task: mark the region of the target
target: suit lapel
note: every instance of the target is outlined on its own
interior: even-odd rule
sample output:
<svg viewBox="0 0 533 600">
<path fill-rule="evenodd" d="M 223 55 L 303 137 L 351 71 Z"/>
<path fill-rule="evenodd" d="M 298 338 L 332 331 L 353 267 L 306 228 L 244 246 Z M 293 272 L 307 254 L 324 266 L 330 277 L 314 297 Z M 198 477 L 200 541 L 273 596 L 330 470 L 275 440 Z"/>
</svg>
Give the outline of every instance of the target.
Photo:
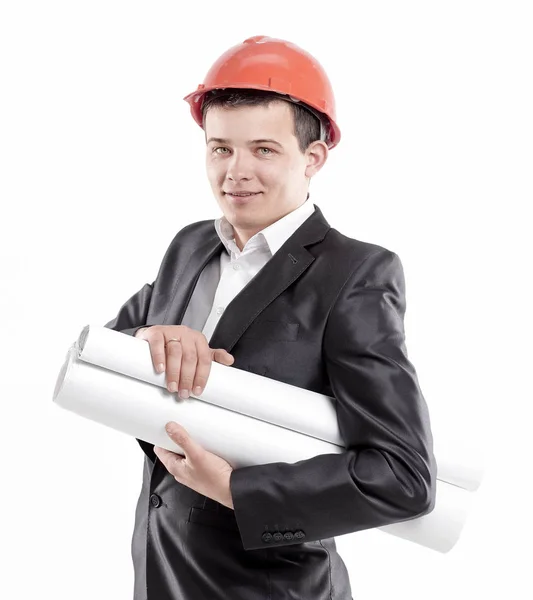
<svg viewBox="0 0 533 600">
<path fill-rule="evenodd" d="M 239 292 L 226 308 L 210 339 L 209 345 L 213 348 L 225 348 L 229 353 L 239 339 L 255 319 L 281 294 L 306 271 L 316 258 L 305 247 L 322 241 L 330 227 L 319 208 L 315 204 L 315 211 L 286 241 L 250 282 Z M 172 304 L 175 309 L 166 313 L 175 313 L 176 307 L 179 314 L 178 323 L 181 323 L 197 281 L 203 269 L 211 259 L 225 249 L 213 225 L 213 235 L 193 253 L 186 267 L 186 271 L 180 276 L 180 282 Z"/>
</svg>

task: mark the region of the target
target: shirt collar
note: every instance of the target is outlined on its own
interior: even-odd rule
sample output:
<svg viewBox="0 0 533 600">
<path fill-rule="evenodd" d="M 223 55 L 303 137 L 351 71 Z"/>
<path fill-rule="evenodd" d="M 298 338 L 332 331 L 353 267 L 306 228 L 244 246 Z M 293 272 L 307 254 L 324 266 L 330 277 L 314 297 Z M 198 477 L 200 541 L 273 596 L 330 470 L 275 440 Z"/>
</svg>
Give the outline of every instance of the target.
<svg viewBox="0 0 533 600">
<path fill-rule="evenodd" d="M 238 256 L 248 251 L 260 248 L 266 249 L 273 255 L 285 242 L 311 215 L 315 209 L 315 205 L 309 200 L 309 196 L 302 205 L 254 235 L 245 245 L 242 252 L 237 247 L 234 237 L 234 229 L 225 216 L 215 219 L 214 223 L 216 231 L 231 257 L 232 253 Z"/>
</svg>

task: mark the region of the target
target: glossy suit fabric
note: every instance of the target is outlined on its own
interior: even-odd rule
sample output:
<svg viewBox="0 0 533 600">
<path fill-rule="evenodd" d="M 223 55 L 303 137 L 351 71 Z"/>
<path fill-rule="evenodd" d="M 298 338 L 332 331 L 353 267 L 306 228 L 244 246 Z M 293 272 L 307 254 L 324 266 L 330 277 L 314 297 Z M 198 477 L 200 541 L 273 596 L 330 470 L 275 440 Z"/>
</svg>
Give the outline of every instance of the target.
<svg viewBox="0 0 533 600">
<path fill-rule="evenodd" d="M 135 580 L 134 600 L 308 600 L 351 600 L 352 594 L 347 568 L 336 550 L 334 536 L 407 520 L 429 513 L 435 505 L 436 467 L 428 409 L 406 349 L 403 322 L 406 306 L 403 267 L 397 254 L 383 247 L 347 237 L 330 226 L 317 205 L 316 209 L 228 305 L 210 339 L 210 348 L 224 348 L 236 358 L 232 366 L 336 398 L 339 427 L 347 449 L 346 453 L 322 455 L 295 463 L 273 463 L 233 470 L 230 482 L 234 511 L 175 481 L 156 457 L 151 444 L 137 440 L 145 453 L 142 489 L 137 504 L 132 545 Z M 177 233 L 166 252 L 154 283 L 145 285 L 125 303 L 106 326 L 132 336 L 142 326 L 180 324 L 202 269 L 224 250 L 212 219 L 187 225 Z"/>
</svg>

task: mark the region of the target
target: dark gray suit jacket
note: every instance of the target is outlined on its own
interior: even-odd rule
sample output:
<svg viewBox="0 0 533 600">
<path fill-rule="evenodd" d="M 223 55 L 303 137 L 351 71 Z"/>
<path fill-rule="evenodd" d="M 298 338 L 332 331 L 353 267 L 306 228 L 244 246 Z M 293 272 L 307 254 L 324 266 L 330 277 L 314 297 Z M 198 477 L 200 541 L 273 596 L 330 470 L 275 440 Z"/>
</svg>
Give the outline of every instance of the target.
<svg viewBox="0 0 533 600">
<path fill-rule="evenodd" d="M 398 256 L 386 248 L 347 237 L 330 226 L 317 205 L 315 210 L 226 308 L 209 342 L 210 348 L 224 348 L 236 358 L 231 368 L 243 369 L 335 398 L 339 427 L 347 449 L 343 454 L 325 454 L 293 464 L 279 462 L 233 470 L 230 480 L 234 511 L 177 482 L 154 455 L 153 445 L 138 439 L 145 454 L 143 483 L 137 506 L 132 548 L 135 577 L 135 600 L 258 600 L 295 598 L 302 600 L 352 600 L 348 571 L 336 549 L 334 536 L 411 519 L 429 513 L 435 505 L 436 467 L 428 409 L 406 349 L 403 322 L 406 306 L 403 268 Z M 200 274 L 209 260 L 218 260 L 224 248 L 210 219 L 185 226 L 172 240 L 153 284 L 147 284 L 129 299 L 106 326 L 132 336 L 140 326 L 180 324 Z"/>
</svg>

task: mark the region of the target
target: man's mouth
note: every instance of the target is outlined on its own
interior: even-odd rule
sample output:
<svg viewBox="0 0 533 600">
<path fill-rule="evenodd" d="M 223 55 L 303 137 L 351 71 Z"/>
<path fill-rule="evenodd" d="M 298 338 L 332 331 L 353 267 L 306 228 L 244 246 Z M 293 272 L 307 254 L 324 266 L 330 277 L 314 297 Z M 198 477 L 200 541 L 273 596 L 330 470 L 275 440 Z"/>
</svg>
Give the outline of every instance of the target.
<svg viewBox="0 0 533 600">
<path fill-rule="evenodd" d="M 225 192 L 226 195 L 228 195 L 236 197 L 246 197 L 259 194 L 261 192 L 249 192 L 245 193 L 241 192 Z"/>
<path fill-rule="evenodd" d="M 223 192 L 234 205 L 245 205 L 249 203 L 253 200 L 259 195 L 263 192 L 248 193 L 242 192 L 235 192 L 231 193 L 227 192 Z"/>
</svg>

